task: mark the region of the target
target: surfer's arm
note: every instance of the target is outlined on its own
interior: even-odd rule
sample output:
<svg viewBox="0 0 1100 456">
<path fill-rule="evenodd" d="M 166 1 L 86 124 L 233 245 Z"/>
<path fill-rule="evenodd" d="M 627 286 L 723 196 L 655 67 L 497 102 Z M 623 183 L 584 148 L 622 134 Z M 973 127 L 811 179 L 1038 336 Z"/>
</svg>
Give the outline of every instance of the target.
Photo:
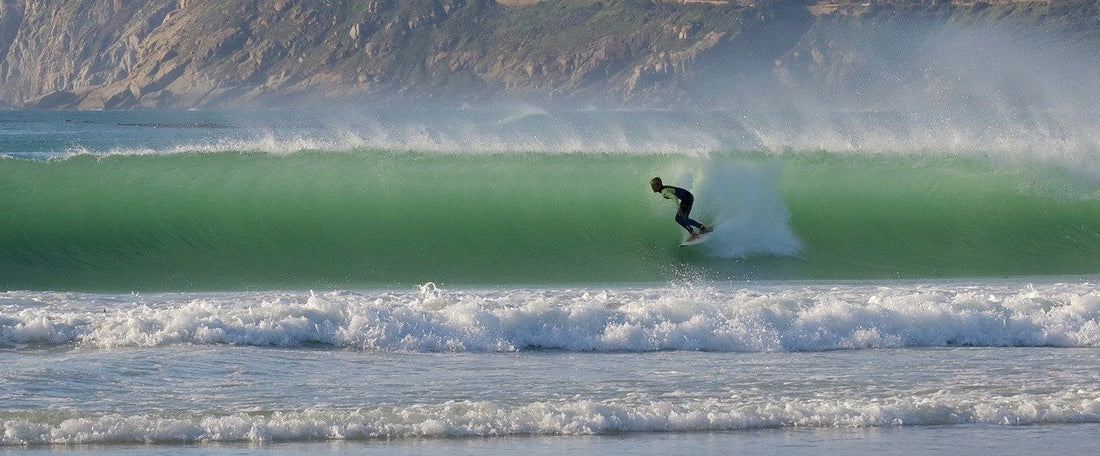
<svg viewBox="0 0 1100 456">
<path fill-rule="evenodd" d="M 676 213 L 678 216 L 684 214 L 680 205 L 681 200 L 678 198 L 676 190 L 672 187 L 666 187 L 661 191 L 661 195 L 666 199 L 671 200 L 677 204 L 677 208 Z"/>
<path fill-rule="evenodd" d="M 678 203 L 679 199 L 676 195 L 675 189 L 671 187 L 666 187 L 661 190 L 661 194 L 665 199 L 669 199 L 674 201 Z"/>
</svg>

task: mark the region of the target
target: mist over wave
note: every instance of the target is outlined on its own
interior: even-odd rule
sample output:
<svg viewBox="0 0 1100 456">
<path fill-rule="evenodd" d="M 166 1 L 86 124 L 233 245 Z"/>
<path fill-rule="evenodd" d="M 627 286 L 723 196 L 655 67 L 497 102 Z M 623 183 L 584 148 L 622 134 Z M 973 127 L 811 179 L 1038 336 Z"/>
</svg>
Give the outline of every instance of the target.
<svg viewBox="0 0 1100 456">
<path fill-rule="evenodd" d="M 987 159 L 1013 166 L 1043 165 L 1059 167 L 1100 183 L 1100 114 L 1094 111 L 1045 112 L 1024 120 L 955 113 L 930 114 L 900 110 L 831 111 L 824 108 L 802 111 L 717 109 L 713 110 L 627 110 L 617 111 L 545 109 L 523 104 L 501 107 L 460 109 L 348 110 L 241 112 L 226 111 L 180 112 L 171 111 L 43 114 L 42 128 L 55 129 L 54 118 L 64 118 L 73 130 L 57 140 L 43 139 L 24 140 L 21 135 L 0 137 L 0 156 L 11 158 L 52 159 L 88 155 L 96 156 L 259 152 L 280 155 L 313 151 L 348 151 L 374 149 L 469 155 L 505 153 L 549 153 L 678 154 L 703 157 L 715 151 L 758 151 L 770 154 L 832 152 L 841 154 L 944 157 L 953 156 Z M 217 123 L 217 127 L 193 127 L 199 121 Z M 11 111 L 0 117 L 16 117 Z"/>
</svg>

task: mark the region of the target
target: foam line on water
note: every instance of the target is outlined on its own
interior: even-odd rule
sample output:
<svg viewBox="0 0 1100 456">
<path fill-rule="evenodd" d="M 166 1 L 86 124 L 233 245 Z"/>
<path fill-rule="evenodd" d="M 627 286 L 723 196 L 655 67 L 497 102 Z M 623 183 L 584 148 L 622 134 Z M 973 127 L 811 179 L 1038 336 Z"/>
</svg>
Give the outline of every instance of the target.
<svg viewBox="0 0 1100 456">
<path fill-rule="evenodd" d="M 855 428 L 967 424 L 1014 425 L 1100 422 L 1100 390 L 1087 389 L 1032 396 L 992 396 L 977 392 L 938 391 L 917 395 L 902 395 L 872 400 L 755 398 L 713 398 L 681 401 L 657 400 L 634 403 L 619 400 L 597 401 L 580 399 L 507 405 L 484 401 L 449 401 L 444 403 L 338 409 L 315 408 L 257 413 L 206 414 L 196 413 L 119 415 L 110 413 L 97 415 L 42 411 L 14 415 L 0 412 L 0 446 L 43 444 L 251 442 L 326 440 L 366 440 L 396 438 L 533 435 L 595 435 L 627 432 L 712 431 L 793 427 L 830 428 L 840 427 Z"/>
<path fill-rule="evenodd" d="M 549 349 L 573 351 L 619 351 L 694 350 L 742 352 L 839 350 L 895 347 L 1020 346 L 1100 347 L 1100 290 L 1088 283 L 1014 288 L 919 285 L 888 287 L 737 288 L 688 287 L 569 290 L 445 291 L 428 284 L 415 291 L 382 293 L 336 292 L 322 294 L 264 293 L 138 296 L 104 301 L 95 295 L 11 292 L 0 296 L 0 346 L 12 348 L 47 345 L 66 345 L 87 349 L 195 344 L 226 344 L 293 347 L 320 344 L 352 349 L 419 352 L 458 351 L 486 352 Z"/>
</svg>

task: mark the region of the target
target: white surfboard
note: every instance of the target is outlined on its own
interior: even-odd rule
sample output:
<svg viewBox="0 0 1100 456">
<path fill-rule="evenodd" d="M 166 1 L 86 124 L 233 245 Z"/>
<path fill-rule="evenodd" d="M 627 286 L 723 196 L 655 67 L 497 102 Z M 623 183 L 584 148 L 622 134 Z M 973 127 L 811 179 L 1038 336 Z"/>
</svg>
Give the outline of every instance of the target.
<svg viewBox="0 0 1100 456">
<path fill-rule="evenodd" d="M 709 239 L 709 232 L 705 234 L 701 234 L 694 239 L 689 241 L 685 239 L 680 245 L 682 247 L 697 245 L 702 243 Z"/>
</svg>

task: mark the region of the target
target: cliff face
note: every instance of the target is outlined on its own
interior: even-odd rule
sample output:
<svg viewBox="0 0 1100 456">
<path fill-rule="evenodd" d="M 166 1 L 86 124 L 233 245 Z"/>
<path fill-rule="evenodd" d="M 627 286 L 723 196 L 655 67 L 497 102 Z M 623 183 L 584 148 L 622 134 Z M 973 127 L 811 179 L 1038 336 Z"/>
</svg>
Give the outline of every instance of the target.
<svg viewBox="0 0 1100 456">
<path fill-rule="evenodd" d="M 697 2 L 586 0 L 496 2 L 491 0 L 267 0 L 0 0 L 0 106 L 58 108 L 210 107 L 315 102 L 414 101 L 481 102 L 505 97 L 552 103 L 718 106 L 748 102 L 765 90 L 777 93 L 852 94 L 853 85 L 881 86 L 884 65 L 907 82 L 924 58 L 911 42 L 944 35 L 949 30 L 1011 30 L 1008 36 L 1038 43 L 1056 36 L 1060 43 L 1087 44 L 1086 57 L 1096 45 L 1097 1 L 956 4 L 892 1 L 846 6 L 817 5 L 799 1 Z M 935 84 L 938 74 L 923 74 L 915 81 Z"/>
</svg>

